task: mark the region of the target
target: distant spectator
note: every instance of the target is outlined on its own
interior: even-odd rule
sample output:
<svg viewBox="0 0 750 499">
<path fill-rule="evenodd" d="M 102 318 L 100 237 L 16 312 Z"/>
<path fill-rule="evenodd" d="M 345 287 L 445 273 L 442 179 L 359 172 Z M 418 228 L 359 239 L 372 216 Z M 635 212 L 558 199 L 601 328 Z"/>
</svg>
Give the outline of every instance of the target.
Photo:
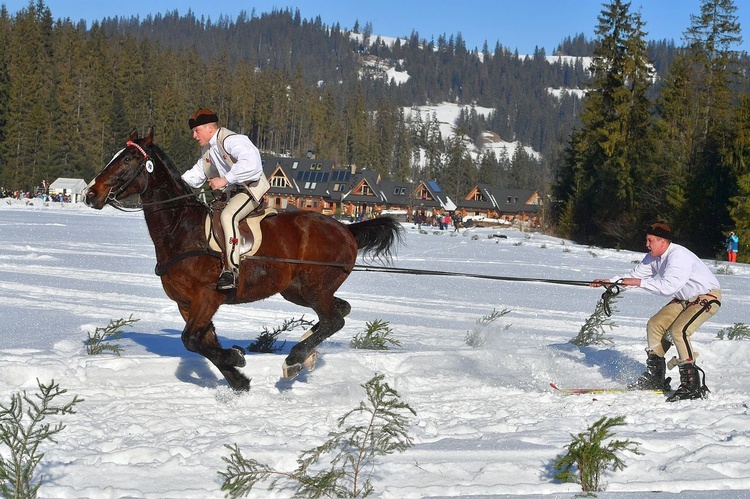
<svg viewBox="0 0 750 499">
<path fill-rule="evenodd" d="M 734 231 L 731 231 L 728 236 L 726 240 L 726 244 L 728 260 L 730 262 L 736 262 L 739 246 L 739 240 L 737 236 Z"/>
<path fill-rule="evenodd" d="M 423 211 L 421 211 L 417 213 L 416 218 L 416 222 L 418 229 L 421 229 L 423 224 L 425 224 L 426 220 L 426 217 Z"/>
<path fill-rule="evenodd" d="M 453 218 L 454 232 L 459 232 L 459 228 L 461 227 L 462 221 L 462 216 L 460 212 L 455 212 Z"/>
</svg>

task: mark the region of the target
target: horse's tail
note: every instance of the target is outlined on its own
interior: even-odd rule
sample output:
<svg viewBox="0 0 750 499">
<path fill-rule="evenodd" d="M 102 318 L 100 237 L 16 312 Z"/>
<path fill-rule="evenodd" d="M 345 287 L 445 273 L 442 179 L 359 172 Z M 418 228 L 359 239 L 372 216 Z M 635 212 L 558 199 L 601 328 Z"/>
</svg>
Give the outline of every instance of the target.
<svg viewBox="0 0 750 499">
<path fill-rule="evenodd" d="M 348 225 L 347 226 L 350 231 L 354 236 L 359 250 L 367 257 L 383 259 L 387 261 L 391 260 L 393 247 L 398 243 L 401 243 L 403 239 L 403 228 L 401 224 L 393 218 L 388 216 L 383 216 Z"/>
</svg>

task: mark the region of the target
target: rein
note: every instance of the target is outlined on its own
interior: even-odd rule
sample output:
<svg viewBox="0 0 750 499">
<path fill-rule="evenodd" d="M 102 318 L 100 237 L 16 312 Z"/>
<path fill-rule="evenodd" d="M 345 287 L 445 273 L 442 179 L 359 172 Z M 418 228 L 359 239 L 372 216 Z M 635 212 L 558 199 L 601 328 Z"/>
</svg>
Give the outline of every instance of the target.
<svg viewBox="0 0 750 499">
<path fill-rule="evenodd" d="M 153 206 L 170 203 L 179 200 L 189 198 L 196 198 L 207 192 L 221 192 L 221 190 L 217 191 L 208 191 L 202 190 L 197 192 L 193 192 L 164 200 L 156 201 L 145 203 L 139 203 L 137 208 L 131 210 L 127 210 L 121 207 L 117 198 L 121 194 L 125 191 L 136 178 L 142 173 L 144 169 L 149 173 L 153 172 L 154 166 L 150 156 L 140 145 L 132 141 L 128 141 L 125 146 L 133 147 L 141 154 L 142 158 L 139 164 L 139 167 L 135 175 L 126 182 L 114 193 L 110 192 L 107 197 L 108 199 L 108 204 L 121 211 L 128 212 L 134 212 L 140 210 L 147 206 Z M 138 194 L 142 195 L 145 190 Z"/>
</svg>

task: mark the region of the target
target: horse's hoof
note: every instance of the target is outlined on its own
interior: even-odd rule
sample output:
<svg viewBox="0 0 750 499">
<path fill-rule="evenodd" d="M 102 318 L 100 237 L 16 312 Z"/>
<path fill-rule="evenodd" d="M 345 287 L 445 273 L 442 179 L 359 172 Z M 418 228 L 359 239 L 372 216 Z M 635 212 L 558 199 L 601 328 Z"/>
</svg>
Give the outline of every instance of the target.
<svg viewBox="0 0 750 499">
<path fill-rule="evenodd" d="M 246 367 L 245 350 L 240 346 L 235 345 L 230 349 L 233 350 L 231 362 L 236 367 Z"/>
<path fill-rule="evenodd" d="M 302 370 L 303 365 L 299 363 L 296 363 L 290 366 L 285 363 L 282 366 L 283 378 L 287 380 L 291 380 L 298 376 Z"/>
<path fill-rule="evenodd" d="M 234 391 L 240 393 L 249 391 L 251 387 L 251 381 L 248 377 L 244 379 L 240 379 L 232 388 Z"/>
<path fill-rule="evenodd" d="M 303 362 L 304 367 L 309 371 L 310 371 L 314 370 L 318 356 L 318 352 L 314 351 L 313 353 L 306 358 Z"/>
</svg>

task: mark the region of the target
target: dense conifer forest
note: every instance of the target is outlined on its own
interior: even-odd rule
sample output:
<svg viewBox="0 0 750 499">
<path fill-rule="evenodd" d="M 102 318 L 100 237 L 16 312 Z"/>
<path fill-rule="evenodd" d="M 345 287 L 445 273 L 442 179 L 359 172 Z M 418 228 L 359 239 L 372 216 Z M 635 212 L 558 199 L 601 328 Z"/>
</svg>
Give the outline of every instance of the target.
<svg viewBox="0 0 750 499">
<path fill-rule="evenodd" d="M 90 179 L 105 165 L 133 128 L 142 132 L 154 127 L 156 140 L 178 165 L 190 166 L 198 156 L 186 119 L 198 107 L 212 107 L 227 127 L 248 135 L 266 154 L 300 156 L 311 150 L 338 163 L 376 171 L 386 180 L 432 179 L 441 183 L 452 197 L 462 196 L 476 183 L 536 189 L 544 194 L 546 229 L 589 244 L 641 248 L 644 223 L 658 219 L 669 222 L 682 241 L 711 257 L 722 249 L 723 234 L 733 228 L 745 242 L 750 235 L 750 206 L 746 205 L 750 182 L 750 102 L 747 79 L 748 57 L 735 49 L 741 33 L 732 0 L 705 0 L 685 31 L 688 46 L 675 46 L 673 41 L 645 41 L 646 26 L 629 3 L 618 0 L 603 3 L 595 40 L 572 34 L 551 53 L 519 54 L 499 44 L 470 49 L 459 34 L 426 40 L 415 31 L 405 40 L 380 39 L 367 22 L 348 31 L 287 9 L 211 19 L 174 11 L 144 18 L 106 18 L 91 24 L 56 18 L 41 0 L 18 12 L 0 11 L 0 187 L 31 190 L 40 180 L 67 177 Z M 446 102 L 468 106 L 456 123 L 456 135 L 441 136 L 435 115 L 404 112 L 412 107 Z M 491 154 L 482 148 L 485 131 L 534 149 L 534 156 L 519 147 L 513 156 Z M 387 77 L 386 68 L 408 75 L 406 82 Z M 492 108 L 489 114 L 477 113 L 475 107 Z"/>
</svg>

